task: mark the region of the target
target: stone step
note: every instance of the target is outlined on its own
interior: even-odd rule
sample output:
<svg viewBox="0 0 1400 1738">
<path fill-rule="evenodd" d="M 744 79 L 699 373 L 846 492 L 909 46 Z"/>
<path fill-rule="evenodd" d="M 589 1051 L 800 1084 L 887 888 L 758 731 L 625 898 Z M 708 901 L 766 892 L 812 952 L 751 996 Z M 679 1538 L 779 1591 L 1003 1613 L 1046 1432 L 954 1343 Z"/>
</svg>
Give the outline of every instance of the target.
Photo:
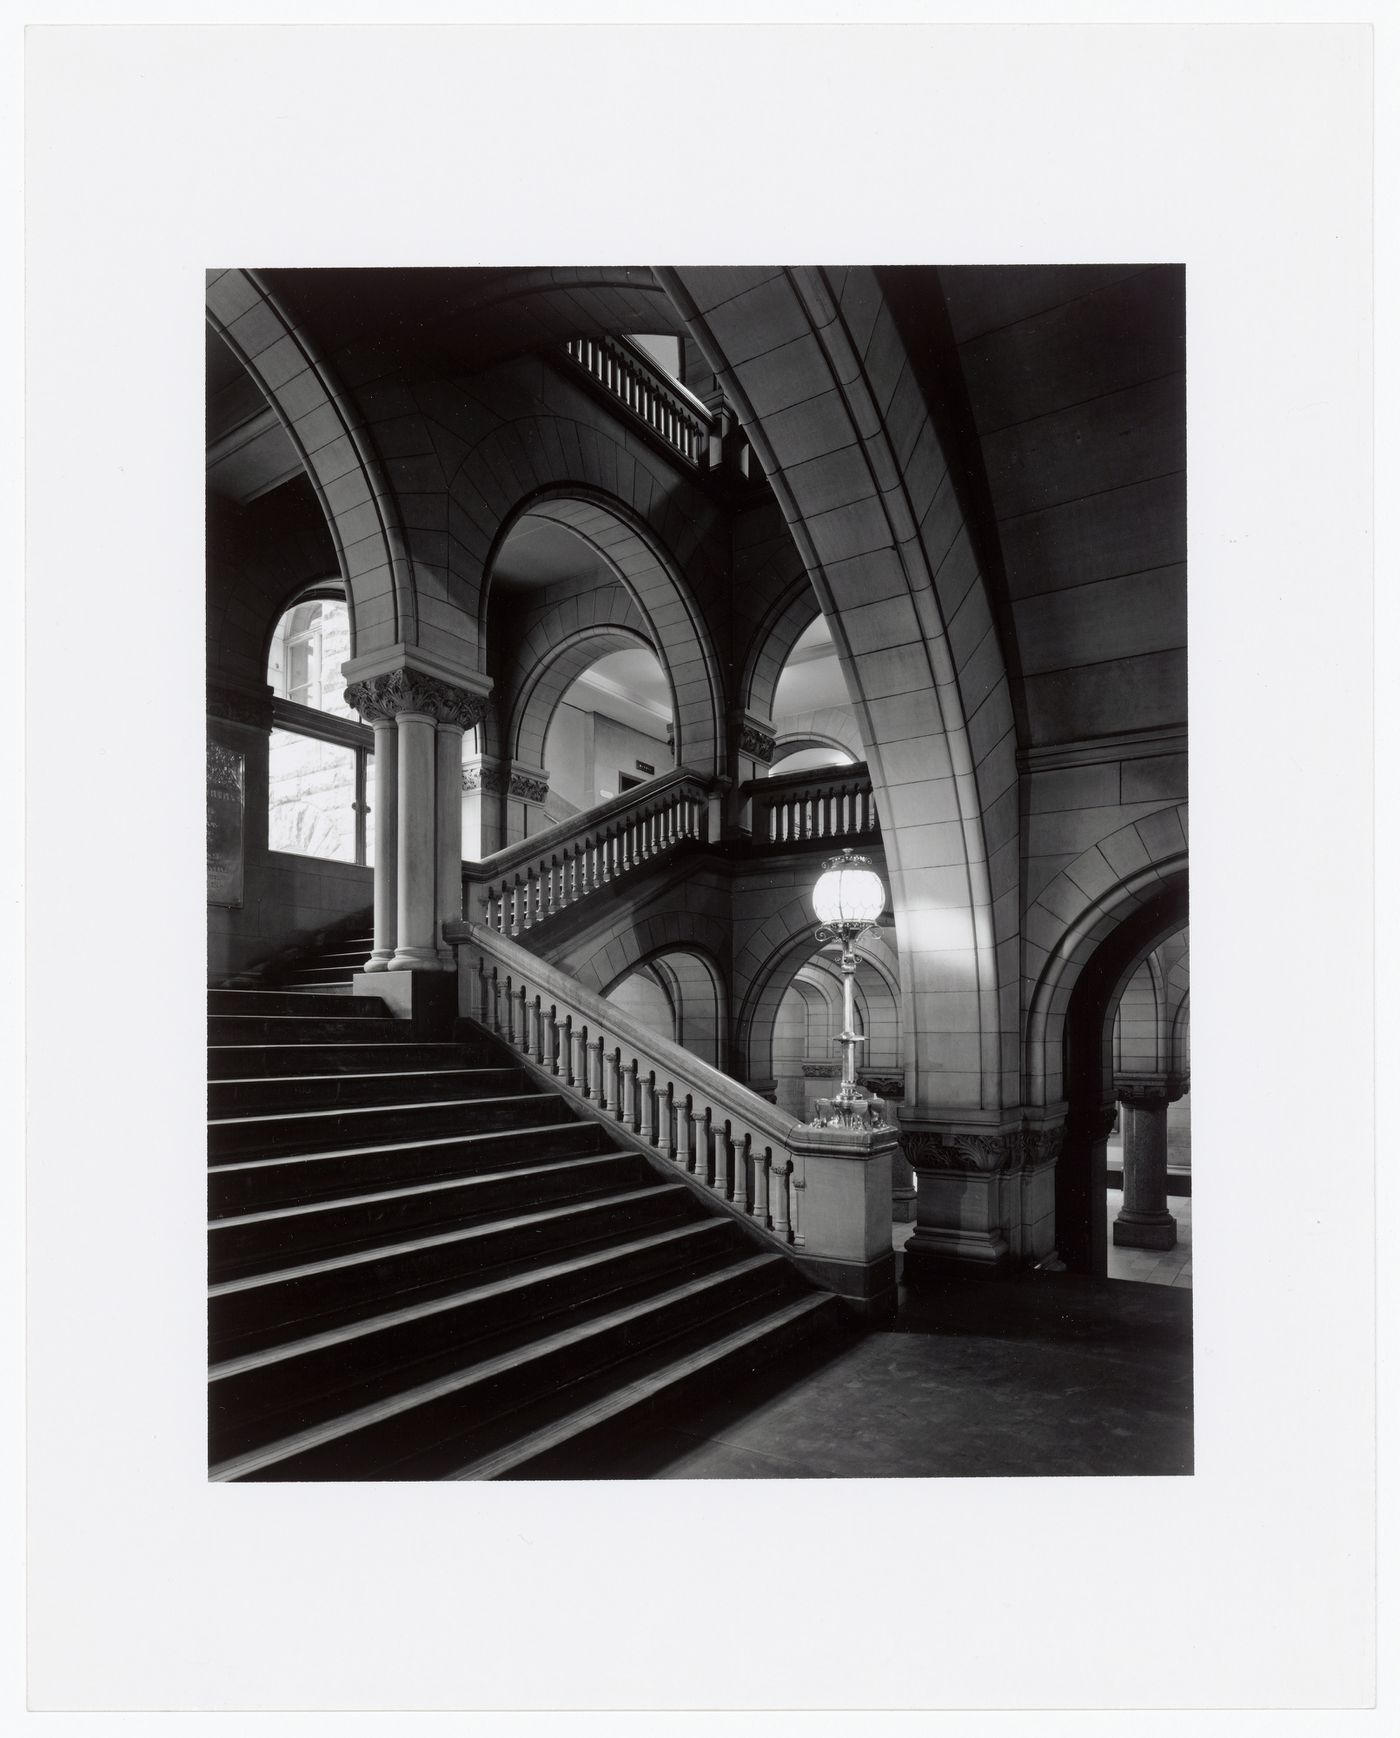
<svg viewBox="0 0 1400 1738">
<path fill-rule="evenodd" d="M 646 1348 L 696 1331 L 706 1336 L 715 1320 L 754 1307 L 784 1283 L 784 1265 L 778 1257 L 757 1254 L 581 1322 L 573 1322 L 526 1345 L 468 1363 L 439 1377 L 388 1395 L 213 1467 L 211 1479 L 310 1480 L 425 1476 L 412 1468 L 470 1454 L 472 1438 L 511 1414 Z"/>
<path fill-rule="evenodd" d="M 219 1118 L 381 1103 L 391 1095 L 395 1103 L 419 1103 L 424 1101 L 504 1095 L 535 1090 L 532 1082 L 520 1067 L 497 1067 L 404 1069 L 237 1077 L 210 1081 L 208 1098 L 209 1116 Z"/>
<path fill-rule="evenodd" d="M 402 1240 L 427 1230 L 454 1228 L 508 1216 L 515 1217 L 552 1203 L 618 1193 L 642 1181 L 644 1162 L 636 1153 L 615 1151 L 406 1184 L 211 1219 L 207 1232 L 210 1280 L 219 1281 Z"/>
<path fill-rule="evenodd" d="M 223 1359 L 370 1315 L 394 1305 L 441 1294 L 515 1264 L 528 1265 L 623 1234 L 634 1236 L 698 1215 L 691 1194 L 682 1184 L 642 1187 L 455 1230 L 427 1235 L 211 1285 L 209 1300 L 209 1340 L 212 1357 Z"/>
<path fill-rule="evenodd" d="M 378 1477 L 477 1480 L 515 1478 L 548 1479 L 608 1476 L 605 1463 L 593 1458 L 606 1451 L 609 1440 L 635 1438 L 638 1432 L 720 1393 L 739 1380 L 783 1358 L 819 1334 L 835 1332 L 841 1326 L 840 1307 L 831 1295 L 776 1291 L 762 1316 L 737 1311 L 724 1326 L 712 1322 L 684 1342 L 669 1341 L 630 1361 L 627 1367 L 566 1389 L 528 1411 L 517 1412 L 496 1435 L 501 1441 L 461 1462 L 453 1445 L 381 1471 Z"/>
<path fill-rule="evenodd" d="M 446 1358 L 460 1362 L 469 1347 L 476 1357 L 496 1355 L 565 1315 L 573 1322 L 627 1300 L 645 1287 L 663 1287 L 735 1259 L 735 1233 L 714 1220 L 701 1220 L 614 1242 L 501 1278 L 463 1288 L 215 1365 L 210 1372 L 210 1455 L 221 1461 L 437 1374 L 426 1362 Z"/>
<path fill-rule="evenodd" d="M 257 1077 L 284 1078 L 306 1075 L 384 1073 L 422 1069 L 489 1066 L 498 1059 L 494 1047 L 473 1043 L 407 1041 L 366 1043 L 210 1045 L 208 1052 L 208 1074 L 209 1082 Z"/>
<path fill-rule="evenodd" d="M 380 997 L 364 996 L 345 998 L 341 996 L 325 997 L 303 991 L 292 991 L 279 987 L 264 989 L 211 989 L 208 993 L 208 1010 L 211 1016 L 243 1015 L 312 1017 L 323 1012 L 336 1019 L 381 1019 L 389 1017 L 389 1010 Z"/>
<path fill-rule="evenodd" d="M 219 1014 L 209 1017 L 208 1041 L 212 1045 L 245 1044 L 325 1044 L 343 1041 L 397 1043 L 412 1043 L 414 1039 L 411 1022 L 388 1017 L 374 1018 L 353 1012 L 361 998 L 342 999 L 340 1012 L 335 1015 L 277 1014 Z M 286 998 L 294 1005 L 296 998 Z"/>
<path fill-rule="evenodd" d="M 575 1119 L 547 1097 L 541 1108 L 555 1120 L 516 1129 L 419 1141 L 398 1141 L 334 1150 L 226 1162 L 209 1167 L 209 1209 L 211 1217 L 258 1211 L 415 1182 L 504 1169 L 558 1158 L 583 1157 L 611 1150 L 605 1129 L 590 1120 Z"/>
<path fill-rule="evenodd" d="M 364 1105 L 225 1116 L 208 1120 L 208 1152 L 212 1162 L 241 1157 L 262 1157 L 399 1140 L 466 1134 L 521 1127 L 564 1118 L 563 1101 L 531 1083 L 527 1088 L 419 1102 L 385 1101 L 383 1093 L 376 1102 Z"/>
</svg>

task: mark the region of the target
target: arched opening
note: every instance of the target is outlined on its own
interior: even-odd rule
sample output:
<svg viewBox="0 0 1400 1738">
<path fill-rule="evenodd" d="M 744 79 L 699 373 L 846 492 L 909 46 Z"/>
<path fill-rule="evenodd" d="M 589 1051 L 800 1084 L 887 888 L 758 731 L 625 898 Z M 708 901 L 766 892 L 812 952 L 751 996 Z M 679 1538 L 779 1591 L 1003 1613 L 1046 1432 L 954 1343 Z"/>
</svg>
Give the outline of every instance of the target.
<svg viewBox="0 0 1400 1738">
<path fill-rule="evenodd" d="M 630 645 L 595 656 L 571 682 L 556 701 L 545 731 L 541 763 L 549 774 L 549 797 L 544 808 L 552 822 L 611 800 L 674 768 L 674 715 L 669 684 L 659 659 L 648 646 Z"/>
<path fill-rule="evenodd" d="M 274 720 L 268 743 L 268 850 L 372 867 L 373 831 L 367 822 L 374 796 L 373 736 L 345 701 L 344 661 L 350 656 L 351 636 L 349 611 L 342 583 L 325 580 L 306 589 L 281 613 L 270 636 L 265 673 L 274 696 Z"/>
<path fill-rule="evenodd" d="M 1107 1144 L 1117 1116 L 1113 1036 L 1116 1010 L 1135 973 L 1155 947 L 1183 929 L 1187 920 L 1187 886 L 1184 872 L 1164 879 L 1153 893 L 1100 941 L 1079 972 L 1067 1004 L 1064 1019 L 1064 1082 L 1067 1106 L 1064 1138 L 1055 1174 L 1056 1251 L 1070 1270 L 1103 1276 L 1108 1273 Z"/>
<path fill-rule="evenodd" d="M 819 612 L 799 635 L 787 653 L 773 689 L 773 721 L 777 744 L 767 771 L 769 776 L 850 764 L 863 758 L 863 745 L 829 623 Z"/>
<path fill-rule="evenodd" d="M 723 980 L 713 963 L 702 953 L 685 949 L 665 949 L 652 954 L 614 981 L 604 992 L 604 998 L 652 1031 L 658 1031 L 715 1068 L 725 1067 L 727 1014 Z"/>
</svg>

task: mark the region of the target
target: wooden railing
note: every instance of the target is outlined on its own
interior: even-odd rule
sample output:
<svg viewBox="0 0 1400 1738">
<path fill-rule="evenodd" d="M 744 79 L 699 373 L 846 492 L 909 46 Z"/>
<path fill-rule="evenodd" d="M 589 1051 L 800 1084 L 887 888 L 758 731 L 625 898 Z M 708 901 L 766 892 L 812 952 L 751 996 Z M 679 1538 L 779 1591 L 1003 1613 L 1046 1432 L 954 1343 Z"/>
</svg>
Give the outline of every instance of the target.
<svg viewBox="0 0 1400 1738">
<path fill-rule="evenodd" d="M 801 1249 L 806 1241 L 803 1211 L 804 1155 L 791 1149 L 799 1126 L 794 1118 L 670 1041 L 645 1028 L 570 977 L 483 925 L 447 926 L 448 939 L 458 943 L 459 967 L 475 1018 L 541 1068 L 558 1088 L 595 1107 L 778 1243 Z"/>
<path fill-rule="evenodd" d="M 521 937 L 541 922 L 615 886 L 619 880 L 657 861 L 687 842 L 702 844 L 708 840 L 708 786 L 696 775 L 681 767 L 481 861 L 462 865 L 465 916 L 504 936 Z"/>
<path fill-rule="evenodd" d="M 752 838 L 755 844 L 781 846 L 867 837 L 878 832 L 879 824 L 869 772 L 863 763 L 753 780 L 745 786 L 745 795 L 752 801 Z"/>
<path fill-rule="evenodd" d="M 708 408 L 678 383 L 666 376 L 645 352 L 621 335 L 571 339 L 565 346 L 567 354 L 591 377 L 690 465 L 706 470 L 711 464 L 711 435 L 717 431 Z"/>
</svg>

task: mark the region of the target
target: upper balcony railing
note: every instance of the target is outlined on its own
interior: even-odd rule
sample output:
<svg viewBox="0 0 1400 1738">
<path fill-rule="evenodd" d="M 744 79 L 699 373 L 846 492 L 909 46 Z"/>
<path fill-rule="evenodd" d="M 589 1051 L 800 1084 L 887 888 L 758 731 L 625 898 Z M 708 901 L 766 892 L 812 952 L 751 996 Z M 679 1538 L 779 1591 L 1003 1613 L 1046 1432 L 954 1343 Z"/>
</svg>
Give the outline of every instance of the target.
<svg viewBox="0 0 1400 1738">
<path fill-rule="evenodd" d="M 680 767 L 579 816 L 568 819 L 481 861 L 462 864 L 465 917 L 507 937 L 522 937 L 540 923 L 612 888 L 619 880 L 659 860 L 686 842 L 702 844 L 708 840 L 708 787 L 703 779 Z"/>
<path fill-rule="evenodd" d="M 780 847 L 868 838 L 880 829 L 869 771 L 864 762 L 850 765 L 772 776 L 747 783 L 744 794 L 752 801 L 752 837 L 754 844 Z"/>
<path fill-rule="evenodd" d="M 702 401 L 664 373 L 643 350 L 623 336 L 605 335 L 594 338 L 577 338 L 566 342 L 566 352 L 592 379 L 657 435 L 672 451 L 697 470 L 709 470 L 718 460 L 712 446 L 721 437 L 720 421 Z"/>
</svg>

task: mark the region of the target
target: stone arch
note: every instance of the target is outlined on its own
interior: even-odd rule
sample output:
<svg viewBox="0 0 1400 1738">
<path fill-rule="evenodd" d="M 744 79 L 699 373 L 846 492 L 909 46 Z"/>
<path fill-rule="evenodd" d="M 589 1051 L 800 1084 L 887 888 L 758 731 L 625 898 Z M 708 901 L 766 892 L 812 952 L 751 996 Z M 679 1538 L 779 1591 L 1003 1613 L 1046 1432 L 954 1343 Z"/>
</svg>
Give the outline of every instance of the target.
<svg viewBox="0 0 1400 1738">
<path fill-rule="evenodd" d="M 728 998 L 724 974 L 708 948 L 671 943 L 651 949 L 600 989 L 605 998 L 613 995 L 628 978 L 649 968 L 658 974 L 673 1009 L 675 1042 L 713 1067 L 724 1068 L 727 1048 Z"/>
<path fill-rule="evenodd" d="M 1188 989 L 1182 997 L 1176 1009 L 1172 1023 L 1170 1057 L 1170 1071 L 1184 1078 L 1189 1077 L 1190 1059 L 1190 993 Z"/>
<path fill-rule="evenodd" d="M 823 944 L 816 941 L 812 925 L 808 922 L 775 946 L 749 980 L 735 1021 L 735 1058 L 745 1069 L 744 1079 L 767 1080 L 773 1076 L 773 1031 L 784 996 L 803 967 L 823 970 L 817 958 Z M 871 966 L 884 985 L 890 988 L 888 967 L 858 944 L 855 950 L 860 959 Z M 857 999 L 867 1031 L 872 1019 L 866 988 L 857 981 Z M 898 985 L 892 986 L 895 1008 L 900 1008 Z"/>
<path fill-rule="evenodd" d="M 479 607 L 478 638 L 485 647 L 489 612 L 491 568 L 513 525 L 526 514 L 565 525 L 591 545 L 614 573 L 640 614 L 644 633 L 663 666 L 672 689 L 676 760 L 706 775 L 722 770 L 724 751 L 724 690 L 721 667 L 708 625 L 682 568 L 685 556 L 697 556 L 698 533 L 687 534 L 685 552 L 666 545 L 631 504 L 593 483 L 541 481 L 511 505 L 497 525 L 484 567 Z M 484 462 L 491 439 L 521 441 L 519 425 L 513 423 L 481 443 L 472 455 L 473 465 Z M 466 474 L 465 460 L 458 481 Z"/>
<path fill-rule="evenodd" d="M 763 717 L 773 718 L 774 698 L 779 678 L 796 642 L 822 613 L 821 605 L 806 571 L 777 601 L 752 636 L 740 684 L 740 702 L 746 709 Z"/>
<path fill-rule="evenodd" d="M 516 695 L 506 735 L 506 751 L 511 758 L 535 766 L 543 766 L 545 742 L 553 715 L 572 684 L 601 658 L 613 652 L 638 647 L 651 651 L 655 650 L 647 635 L 628 628 L 595 626 L 581 630 L 554 647 L 532 671 Z"/>
<path fill-rule="evenodd" d="M 1188 863 L 1186 805 L 1172 805 L 1135 820 L 1083 852 L 1041 891 L 1027 913 L 1023 946 L 1028 982 L 1023 1103 L 1042 1108 L 1063 1099 L 1065 1079 L 1063 1026 L 1065 1014 L 1081 971 L 1102 942 L 1139 909 L 1158 897 L 1165 886 L 1184 880 Z"/>
<path fill-rule="evenodd" d="M 570 952 L 560 964 L 584 986 L 600 994 L 641 963 L 656 955 L 682 948 L 704 954 L 715 964 L 728 958 L 730 931 L 720 919 L 701 912 L 672 911 L 648 915 L 634 922 L 620 922 L 576 955 Z"/>
<path fill-rule="evenodd" d="M 1185 924 L 1188 896 L 1185 865 L 1138 887 L 1137 893 L 1108 900 L 1099 921 L 1072 944 L 1066 939 L 1065 957 L 1077 960 L 1073 986 L 1061 1017 L 1065 1119 L 1063 1137 L 1055 1173 L 1055 1243 L 1059 1256 L 1071 1270 L 1100 1275 L 1106 1273 L 1107 1229 L 1103 1203 L 1106 1183 L 1105 1142 L 1114 1117 L 1112 1015 L 1127 985 L 1153 950 Z"/>
<path fill-rule="evenodd" d="M 414 559 L 393 485 L 368 422 L 351 407 L 353 403 L 327 360 L 319 354 L 304 326 L 296 326 L 257 271 L 234 269 L 210 272 L 206 287 L 206 319 L 260 388 L 296 451 L 324 514 L 349 603 L 352 645 L 356 658 L 393 645 L 419 643 L 419 611 Z"/>
<path fill-rule="evenodd" d="M 842 754 L 849 761 L 850 751 L 841 743 L 833 738 L 815 735 L 784 736 L 777 740 L 769 767 L 769 774 L 786 759 L 800 752 L 815 750 L 823 750 Z"/>
<path fill-rule="evenodd" d="M 511 723 L 519 709 L 521 692 L 558 648 L 587 629 L 616 629 L 630 632 L 654 652 L 644 619 L 628 591 L 619 585 L 550 588 L 545 601 L 521 620 L 521 640 L 498 669 L 500 705 L 489 712 L 482 732 L 482 752 L 499 756 L 510 752 L 508 745 L 515 738 Z"/>
<path fill-rule="evenodd" d="M 778 744 L 806 741 L 837 747 L 848 753 L 858 762 L 864 762 L 866 751 L 854 719 L 843 710 L 823 708 L 814 711 L 784 715 L 774 721 Z"/>
<path fill-rule="evenodd" d="M 716 375 L 768 477 L 832 629 L 875 788 L 905 976 L 907 1082 L 911 1114 L 946 1115 L 1013 1104 L 1021 1087 L 1013 1045 L 1020 1010 L 1016 950 L 1020 866 L 1015 721 L 1006 664 L 960 489 L 874 270 L 657 268 Z"/>
</svg>

